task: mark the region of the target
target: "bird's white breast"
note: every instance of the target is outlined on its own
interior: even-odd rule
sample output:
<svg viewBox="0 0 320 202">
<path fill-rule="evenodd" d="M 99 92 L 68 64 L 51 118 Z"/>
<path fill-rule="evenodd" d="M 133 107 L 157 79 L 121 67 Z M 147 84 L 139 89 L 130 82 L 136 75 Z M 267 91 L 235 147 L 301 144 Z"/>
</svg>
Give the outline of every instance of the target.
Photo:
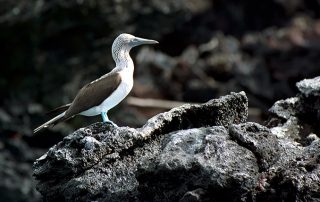
<svg viewBox="0 0 320 202">
<path fill-rule="evenodd" d="M 131 90 L 133 86 L 133 68 L 125 68 L 119 72 L 121 76 L 121 82 L 120 84 L 113 93 L 98 106 L 92 108 L 81 113 L 80 112 L 81 115 L 90 116 L 94 116 L 100 114 L 102 113 L 100 112 L 106 112 L 110 109 L 114 107 L 118 104 L 128 95 Z"/>
</svg>

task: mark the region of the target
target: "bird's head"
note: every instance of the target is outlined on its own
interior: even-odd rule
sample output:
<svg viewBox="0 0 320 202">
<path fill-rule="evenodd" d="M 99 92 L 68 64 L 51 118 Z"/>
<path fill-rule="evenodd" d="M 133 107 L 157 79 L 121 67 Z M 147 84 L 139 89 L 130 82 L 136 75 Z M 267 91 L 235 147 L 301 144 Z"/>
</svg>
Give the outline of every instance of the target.
<svg viewBox="0 0 320 202">
<path fill-rule="evenodd" d="M 127 57 L 127 55 L 133 47 L 145 44 L 157 44 L 158 42 L 154 40 L 147 39 L 136 37 L 132 35 L 124 33 L 122 34 L 120 34 L 114 41 L 112 45 L 112 56 L 116 63 L 120 61 L 122 57 Z"/>
<path fill-rule="evenodd" d="M 136 37 L 130 34 L 123 33 L 118 36 L 113 43 L 112 48 L 112 52 L 117 51 L 117 49 L 122 48 L 129 49 L 129 50 L 134 47 L 137 46 L 145 44 L 157 44 L 158 42 L 154 40 L 147 39 Z"/>
</svg>

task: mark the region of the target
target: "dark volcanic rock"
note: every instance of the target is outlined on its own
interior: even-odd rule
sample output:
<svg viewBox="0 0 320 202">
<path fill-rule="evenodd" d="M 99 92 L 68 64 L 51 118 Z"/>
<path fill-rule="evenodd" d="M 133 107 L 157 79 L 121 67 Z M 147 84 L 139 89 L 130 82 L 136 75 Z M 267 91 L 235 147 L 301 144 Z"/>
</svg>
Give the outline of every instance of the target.
<svg viewBox="0 0 320 202">
<path fill-rule="evenodd" d="M 303 109 L 301 113 L 303 114 L 304 118 L 308 119 L 310 123 L 311 122 L 314 122 L 319 123 L 320 119 L 320 77 L 316 77 L 312 79 L 306 79 L 301 81 L 296 84 L 298 88 L 301 93 L 300 98 L 301 96 L 301 102 L 300 102 Z M 316 127 L 318 132 L 320 131 L 320 128 L 318 123 Z"/>
<path fill-rule="evenodd" d="M 320 182 L 319 175 L 320 151 L 320 139 L 315 139 L 304 147 L 299 144 L 289 135 L 280 134 L 286 130 L 280 125 L 269 128 L 250 122 L 245 123 L 247 116 L 247 99 L 244 93 L 231 93 L 233 94 L 213 100 L 201 105 L 185 105 L 158 115 L 149 120 L 142 128 L 135 129 L 126 127 L 115 128 L 105 124 L 97 123 L 85 128 L 79 129 L 65 138 L 34 163 L 34 176 L 38 182 L 37 188 L 47 201 L 63 200 L 68 201 L 249 201 L 320 201 Z M 284 121 L 302 113 L 300 106 L 292 103 L 287 107 L 279 102 L 274 109 L 275 114 L 279 113 L 278 120 Z M 283 109 L 289 109 L 287 113 L 280 113 Z"/>
<path fill-rule="evenodd" d="M 212 127 L 184 130 L 173 132 L 167 135 L 162 141 L 160 153 L 153 159 L 143 159 L 140 163 L 136 174 L 139 182 L 139 199 L 142 201 L 172 201 L 189 201 L 189 198 L 201 190 L 200 194 L 195 201 L 208 201 L 223 200 L 230 201 L 235 199 L 246 198 L 249 192 L 254 188 L 257 183 L 258 167 L 255 155 L 250 151 L 231 140 L 228 134 L 228 130 L 222 126 L 214 126 Z"/>
<path fill-rule="evenodd" d="M 317 78 L 309 79 L 305 79 L 297 83 L 297 86 L 300 92 L 307 97 L 312 96 L 320 96 L 320 77 L 315 77 Z"/>
<path fill-rule="evenodd" d="M 259 170 L 262 171 L 266 170 L 272 166 L 280 157 L 280 150 L 278 141 L 276 136 L 272 135 L 269 129 L 258 124 L 249 122 L 249 123 L 237 125 L 231 125 L 229 128 L 229 134 L 236 142 L 254 153 L 257 161 L 258 161 Z"/>
<path fill-rule="evenodd" d="M 276 102 L 270 110 L 272 116 L 268 124 L 271 128 L 272 133 L 280 137 L 279 141 L 282 157 L 273 168 L 264 173 L 264 180 L 269 183 L 263 189 L 264 191 L 257 194 L 257 201 L 320 201 L 320 179 L 319 175 L 320 171 L 320 159 L 319 150 L 320 148 L 319 131 L 320 87 L 320 80 L 317 76 L 316 78 L 302 80 L 296 84 L 300 92 L 296 97 L 290 98 Z M 306 146 L 303 148 L 299 143 Z"/>
<path fill-rule="evenodd" d="M 272 118 L 270 119 L 268 124 L 275 135 L 280 136 L 289 136 L 294 139 L 301 143 L 305 144 L 310 143 L 307 137 L 313 134 L 319 134 L 320 130 L 319 124 L 320 120 L 320 77 L 315 77 L 317 78 L 303 80 L 297 83 L 297 86 L 300 92 L 296 97 L 289 98 L 285 100 L 281 100 L 276 102 L 269 111 L 271 112 Z"/>
<path fill-rule="evenodd" d="M 259 190 L 256 196 L 256 201 L 320 201 L 320 180 L 319 176 L 320 168 L 319 166 L 320 162 L 320 154 L 319 156 L 320 148 L 320 141 L 318 140 L 304 148 L 300 146 L 294 145 L 294 143 L 286 140 L 280 140 L 279 142 L 283 150 L 281 153 L 282 158 L 270 169 L 267 172 L 261 173 L 261 177 L 259 180 Z"/>
<path fill-rule="evenodd" d="M 38 157 L 28 146 L 27 144 L 17 137 L 11 137 L 11 138 L 1 135 L 0 138 L 0 202 L 7 202 L 11 201 L 16 202 L 33 202 L 40 201 L 41 195 L 36 191 L 34 182 L 32 179 L 32 169 L 31 165 L 32 161 Z"/>
<path fill-rule="evenodd" d="M 234 93 L 219 99 L 213 100 L 201 105 L 186 105 L 173 109 L 168 112 L 157 115 L 148 121 L 146 125 L 138 129 L 134 129 L 125 127 L 117 128 L 110 127 L 109 125 L 97 123 L 83 129 L 80 129 L 67 137 L 61 142 L 53 147 L 34 164 L 34 175 L 38 182 L 37 188 L 41 192 L 45 199 L 50 201 L 59 199 L 70 200 L 99 200 L 106 199 L 109 201 L 117 201 L 127 199 L 136 199 L 140 196 L 138 190 L 139 183 L 136 177 L 137 164 L 143 159 L 151 159 L 156 157 L 162 149 L 160 144 L 166 134 L 175 131 L 192 127 L 198 127 L 219 125 L 226 127 L 233 123 L 244 123 L 247 117 L 247 99 L 244 93 Z"/>
</svg>

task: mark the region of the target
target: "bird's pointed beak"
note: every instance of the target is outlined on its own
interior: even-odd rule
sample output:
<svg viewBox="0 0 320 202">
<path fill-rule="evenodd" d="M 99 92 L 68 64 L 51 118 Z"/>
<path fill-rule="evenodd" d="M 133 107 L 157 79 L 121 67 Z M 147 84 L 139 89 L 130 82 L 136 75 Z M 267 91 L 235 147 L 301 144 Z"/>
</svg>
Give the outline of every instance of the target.
<svg viewBox="0 0 320 202">
<path fill-rule="evenodd" d="M 136 37 L 135 37 L 132 42 L 132 45 L 135 46 L 136 46 L 144 44 L 158 44 L 159 42 L 155 40 L 147 39 Z"/>
</svg>

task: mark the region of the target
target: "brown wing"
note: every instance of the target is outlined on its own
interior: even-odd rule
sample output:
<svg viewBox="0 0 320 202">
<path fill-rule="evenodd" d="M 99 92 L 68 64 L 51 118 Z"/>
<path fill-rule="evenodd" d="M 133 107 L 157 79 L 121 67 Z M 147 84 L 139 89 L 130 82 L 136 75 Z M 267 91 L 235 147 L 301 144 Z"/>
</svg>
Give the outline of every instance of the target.
<svg viewBox="0 0 320 202">
<path fill-rule="evenodd" d="M 94 81 L 86 85 L 79 91 L 71 105 L 66 112 L 65 116 L 63 117 L 68 118 L 87 110 L 102 103 L 106 98 L 110 96 L 115 89 L 120 85 L 121 81 L 121 77 L 119 73 L 117 72 L 111 72 Z"/>
</svg>

